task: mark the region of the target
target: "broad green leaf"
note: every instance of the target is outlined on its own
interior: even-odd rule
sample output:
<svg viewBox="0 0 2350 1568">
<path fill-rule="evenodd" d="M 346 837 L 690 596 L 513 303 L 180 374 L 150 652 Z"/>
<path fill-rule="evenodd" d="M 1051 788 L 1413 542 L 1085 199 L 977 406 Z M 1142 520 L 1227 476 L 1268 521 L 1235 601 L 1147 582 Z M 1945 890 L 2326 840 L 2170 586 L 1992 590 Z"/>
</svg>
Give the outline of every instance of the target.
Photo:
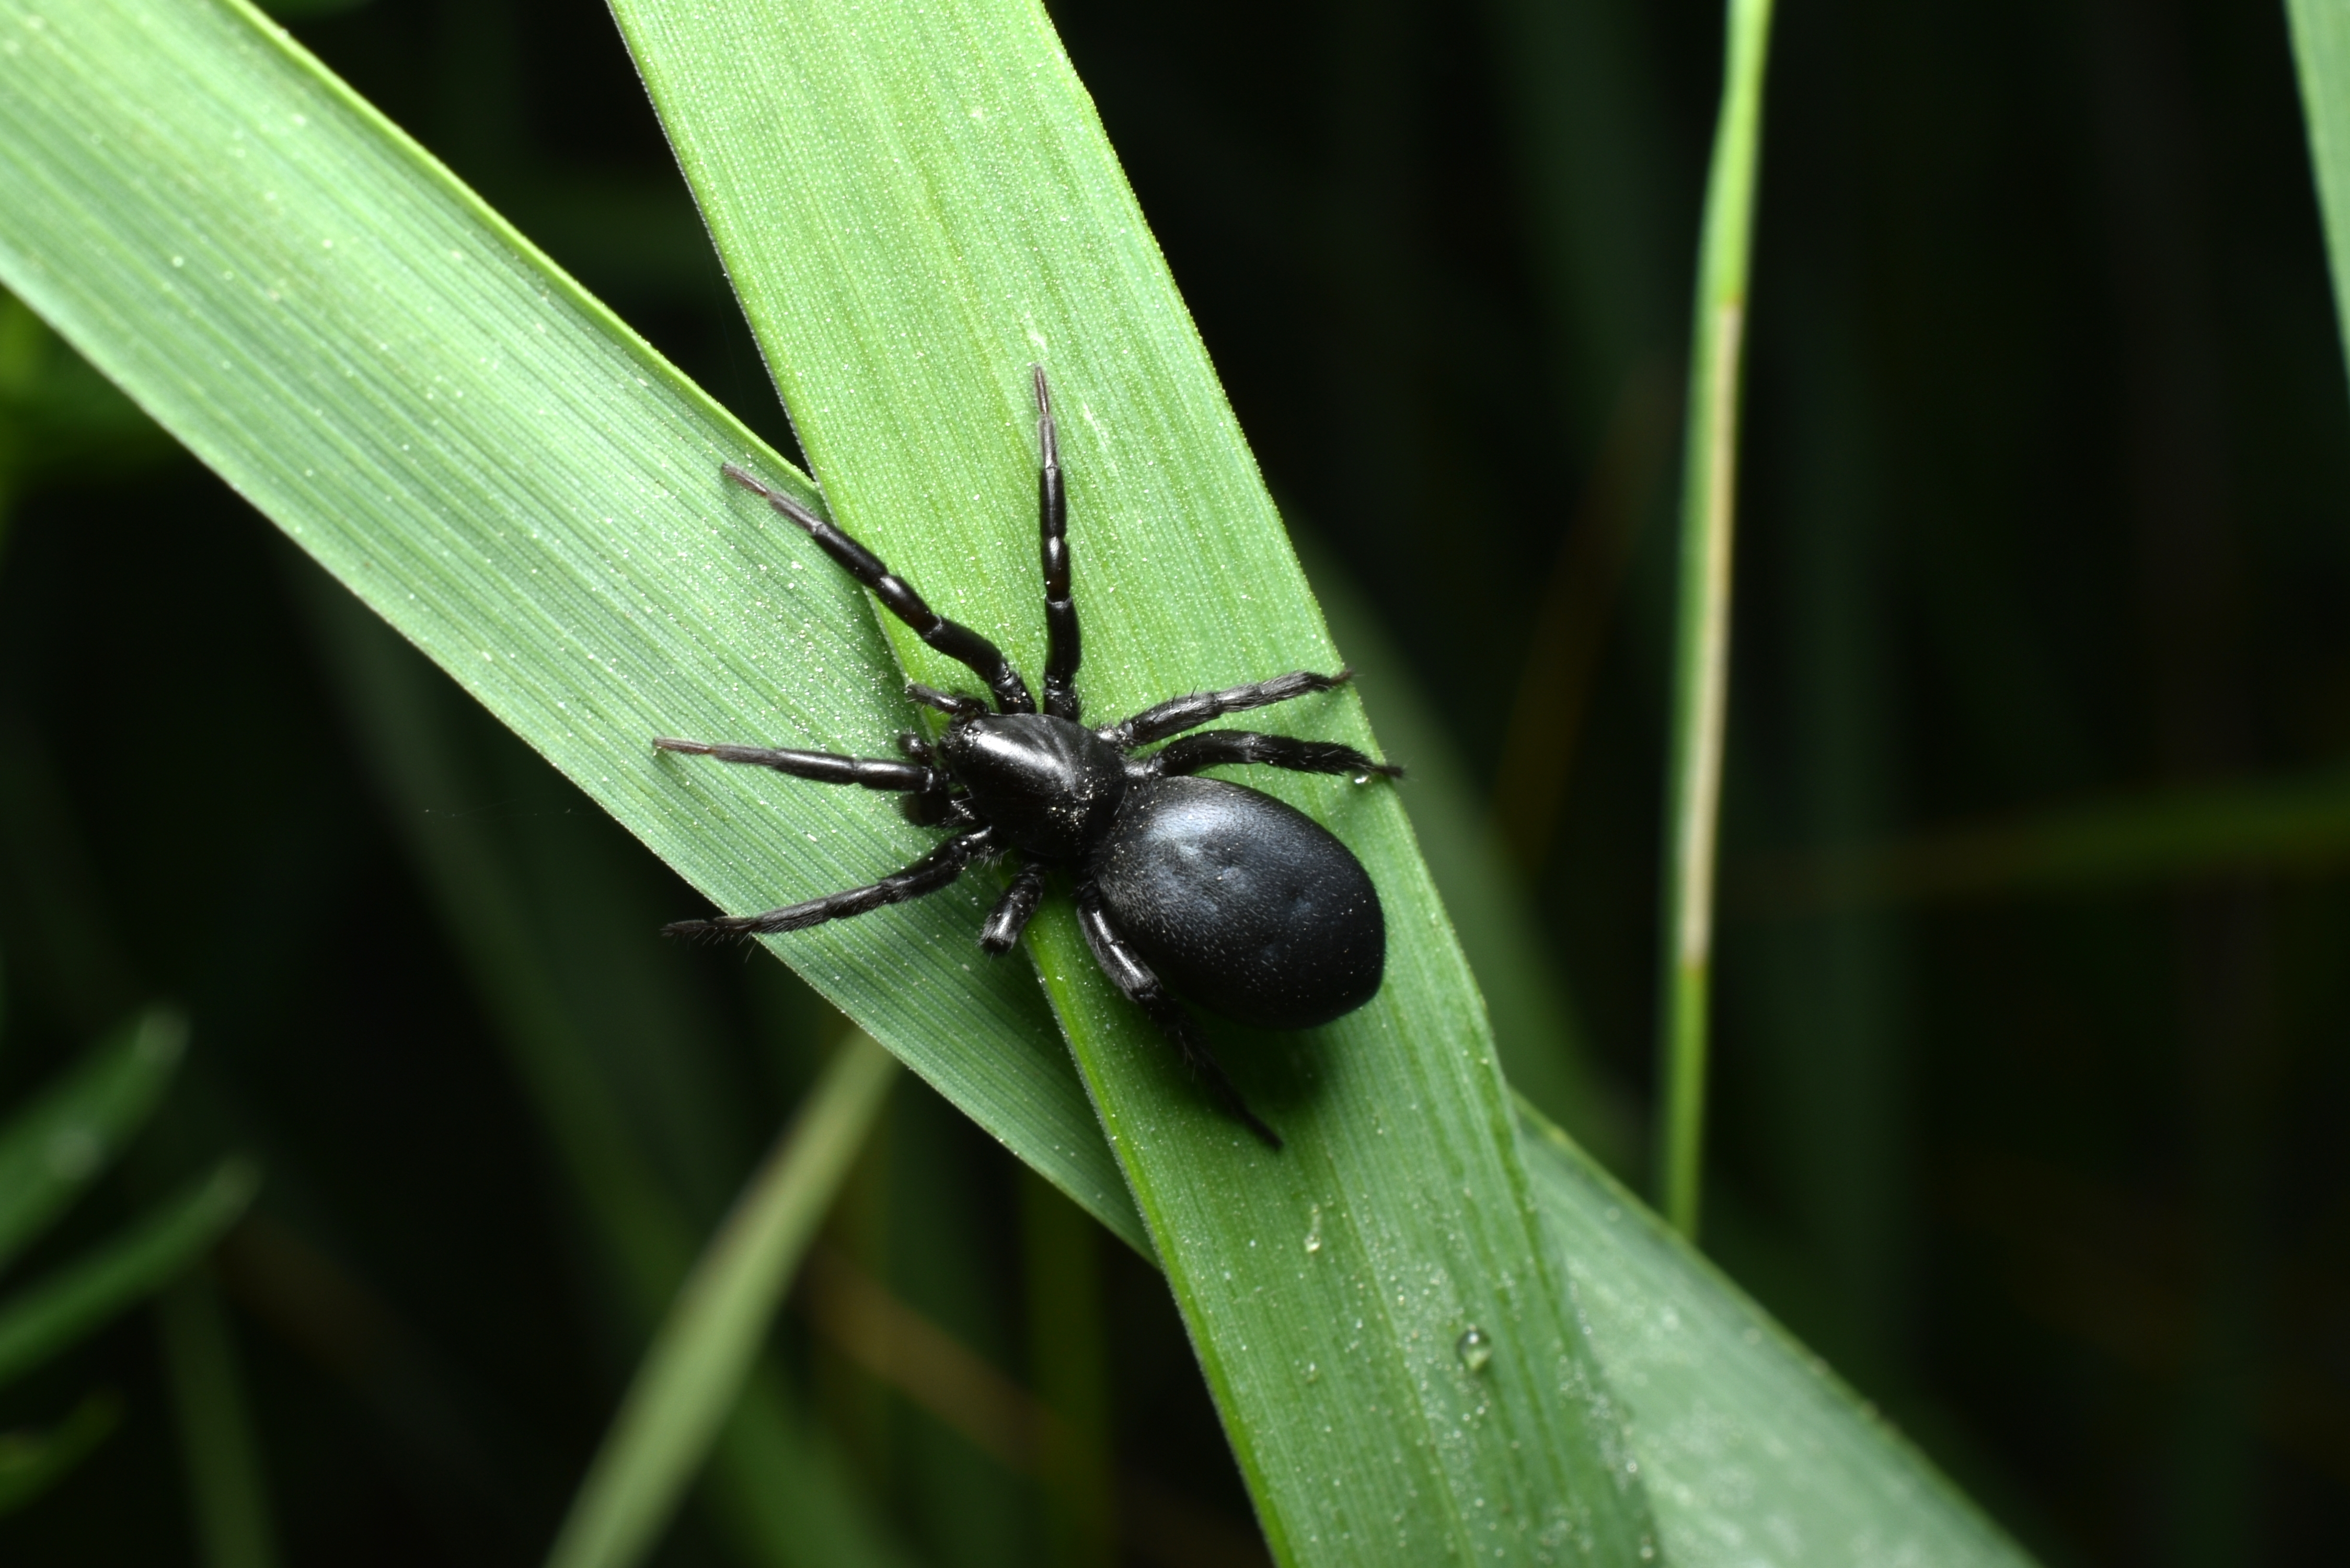
<svg viewBox="0 0 2350 1568">
<path fill-rule="evenodd" d="M 242 1213 L 258 1183 L 255 1170 L 242 1160 L 231 1160 L 154 1208 L 120 1233 L 0 1302 L 0 1386 L 51 1356 L 165 1283 L 207 1248 Z"/>
<path fill-rule="evenodd" d="M 185 1022 L 172 1010 L 154 1009 L 130 1022 L 110 1040 L 92 1048 L 33 1102 L 16 1112 L 0 1130 L 0 1268 L 38 1236 L 93 1179 L 106 1169 L 158 1104 L 184 1052 Z"/>
<path fill-rule="evenodd" d="M 1230 408 L 1081 85 L 1034 0 L 973 0 L 926 8 L 720 0 L 689 8 L 618 0 L 618 15 L 835 514 L 910 580 L 1036 671 L 1044 649 L 1035 532 L 1035 437 L 1028 365 L 1044 364 L 1058 389 L 1089 713 L 1105 722 L 1170 695 L 1340 664 Z M 1633 1563 L 1654 1552 L 1647 1511 L 1527 1186 L 1483 1009 L 1392 790 L 1251 774 L 1331 826 L 1364 858 L 1388 909 L 1388 983 L 1370 1005 L 1319 1032 L 1224 1042 L 1234 1075 L 1289 1141 L 1279 1154 L 1260 1147 L 1178 1069 L 1168 1045 L 1111 987 L 1085 948 L 1067 902 L 1048 903 L 1028 943 L 1170 1282 L 1275 1555 L 1295 1563 L 1424 1562 L 1449 1552 Z M 1293 703 L 1252 724 L 1372 744 L 1351 695 Z M 972 678 L 894 628 L 892 644 L 917 680 L 969 690 Z M 708 787 L 742 804 L 776 792 L 723 779 Z"/>
<path fill-rule="evenodd" d="M 933 839 L 858 792 L 768 786 L 651 752 L 655 734 L 706 735 L 883 754 L 908 721 L 900 681 L 860 592 L 754 499 L 721 481 L 719 463 L 738 459 L 795 486 L 787 468 L 394 128 L 249 8 L 215 0 L 77 0 L 37 7 L 0 0 L 0 279 L 360 597 L 720 906 L 744 909 L 860 881 L 918 857 Z M 971 947 L 983 894 L 974 888 L 796 939 L 792 956 L 809 981 L 1078 1201 L 1139 1246 L 1140 1225 L 1032 977 Z"/>
<path fill-rule="evenodd" d="M 1631 1413 L 1634 1447 L 1675 1568 L 1871 1568 L 1889 1563 L 1943 1568 L 2023 1568 L 2031 1561 L 1856 1397 L 1681 1238 L 1530 1107 L 1520 1107 L 1527 1163 L 1562 1248 L 1607 1374 Z"/>
</svg>

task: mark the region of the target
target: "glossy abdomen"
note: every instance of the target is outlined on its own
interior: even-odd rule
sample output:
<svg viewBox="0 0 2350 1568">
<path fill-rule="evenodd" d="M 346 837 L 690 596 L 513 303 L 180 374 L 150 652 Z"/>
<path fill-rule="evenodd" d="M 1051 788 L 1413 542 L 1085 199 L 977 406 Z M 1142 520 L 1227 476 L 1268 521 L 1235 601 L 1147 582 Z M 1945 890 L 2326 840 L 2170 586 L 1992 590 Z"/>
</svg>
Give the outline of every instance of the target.
<svg viewBox="0 0 2350 1568">
<path fill-rule="evenodd" d="M 1146 961 L 1177 992 L 1211 1012 L 1256 1027 L 1295 1030 L 1328 1023 L 1369 1001 L 1379 986 L 1384 962 L 1384 917 L 1375 888 L 1359 862 L 1341 842 L 1303 814 L 1266 794 L 1220 780 L 1177 776 L 1132 786 L 1093 863 L 1107 911 Z"/>
</svg>

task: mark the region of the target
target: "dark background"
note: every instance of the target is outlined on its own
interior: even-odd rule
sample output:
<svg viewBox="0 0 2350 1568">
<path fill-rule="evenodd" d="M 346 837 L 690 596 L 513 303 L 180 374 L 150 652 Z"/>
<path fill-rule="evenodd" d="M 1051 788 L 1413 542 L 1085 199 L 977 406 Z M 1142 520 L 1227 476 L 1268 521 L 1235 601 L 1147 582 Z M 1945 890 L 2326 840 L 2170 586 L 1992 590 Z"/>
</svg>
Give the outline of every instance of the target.
<svg viewBox="0 0 2350 1568">
<path fill-rule="evenodd" d="M 2203 0 L 1782 0 L 1770 86 L 1746 399 L 1708 1247 L 2050 1564 L 2316 1562 L 2350 1496 L 2350 1205 L 2338 1140 L 2350 1088 L 2350 412 L 2281 6 Z M 511 1563 L 539 1556 L 639 1347 L 644 1312 L 556 1137 L 563 1085 L 531 1073 L 504 962 L 568 999 L 536 1025 L 623 1116 L 683 1236 L 711 1225 L 839 1027 L 778 965 L 652 942 L 695 898 L 417 660 L 387 654 L 421 705 L 399 732 L 332 653 L 336 591 L 214 480 L 78 375 L 55 345 L 0 410 L 0 949 L 8 961 L 0 1105 L 10 1104 L 139 1002 L 178 998 L 196 1044 L 161 1125 L 36 1263 L 104 1233 L 169 1175 L 230 1147 L 260 1156 L 269 1184 L 213 1270 L 242 1356 L 288 1562 Z M 1065 0 L 1053 7 L 1284 508 L 1405 649 L 1530 887 L 1587 1054 L 1633 1106 L 1647 1101 L 1678 385 L 1720 45 L 1718 7 L 1685 0 L 1367 0 L 1145 6 Z M 291 17 L 300 36 L 755 428 L 789 436 L 608 17 L 584 0 L 380 0 Z M 1094 1332 L 1124 1562 L 1249 1562 L 1248 1511 L 1162 1285 L 910 1082 L 833 1221 L 827 1249 L 1019 1385 L 1053 1386 L 1052 1334 Z M 863 1372 L 803 1303 L 775 1349 L 863 1495 L 926 1563 L 1087 1562 L 1066 1494 L 1002 1467 L 920 1392 Z M 120 1394 L 122 1425 L 60 1490 L 0 1525 L 10 1563 L 192 1561 L 172 1412 L 151 1324 L 140 1314 L 0 1397 L 0 1427 L 47 1423 L 92 1387 Z M 448 763 L 421 794 L 369 760 L 403 736 Z M 730 1561 L 724 1529 L 690 1510 L 664 1561 Z M 529 935 L 500 954 L 468 916 L 503 898 Z M 1627 1179 L 1643 1176 L 1637 1121 L 1615 1126 Z"/>
</svg>

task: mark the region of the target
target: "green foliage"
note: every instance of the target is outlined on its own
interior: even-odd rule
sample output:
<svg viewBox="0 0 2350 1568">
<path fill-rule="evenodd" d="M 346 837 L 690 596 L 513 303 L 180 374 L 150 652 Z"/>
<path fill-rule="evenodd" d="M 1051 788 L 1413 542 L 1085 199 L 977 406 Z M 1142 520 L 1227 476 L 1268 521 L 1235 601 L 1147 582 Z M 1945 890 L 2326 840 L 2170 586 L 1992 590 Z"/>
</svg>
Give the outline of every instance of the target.
<svg viewBox="0 0 2350 1568">
<path fill-rule="evenodd" d="M 249 1202 L 257 1179 L 250 1166 L 232 1161 L 160 1204 L 116 1237 L 0 1302 L 0 1381 L 14 1379 L 166 1283 L 215 1241 Z"/>
<path fill-rule="evenodd" d="M 144 1014 L 91 1050 L 0 1127 L 0 1269 L 4 1269 L 54 1223 L 91 1181 L 109 1168 L 160 1103 L 185 1050 L 185 1021 L 160 1008 Z M 17 1380 L 171 1282 L 213 1244 L 250 1201 L 257 1179 L 249 1164 L 233 1159 L 151 1209 L 113 1235 L 0 1298 L 0 1386 Z M 0 1442 L 0 1513 L 30 1501 L 64 1474 L 112 1428 L 116 1407 L 111 1397 L 93 1396 L 46 1434 L 11 1434 Z"/>
<path fill-rule="evenodd" d="M 90 1051 L 0 1128 L 0 1267 L 5 1267 L 97 1178 L 109 1168 L 123 1147 L 155 1110 L 182 1057 L 187 1034 L 183 1019 L 161 1009 L 143 1015 Z"/>
<path fill-rule="evenodd" d="M 480 777 L 446 687 L 349 597 L 306 582 L 317 639 L 376 781 L 409 830 L 409 850 L 496 1027 L 496 1035 L 590 1234 L 601 1274 L 626 1320 L 650 1336 L 687 1279 L 697 1240 L 694 1197 L 708 1188 L 710 1148 L 723 1125 L 691 1077 L 702 1034 L 664 974 L 647 962 L 631 906 L 598 846 L 572 842 L 553 852 L 471 818 L 434 819 L 435 806 L 501 787 Z M 757 1365 L 737 1381 L 733 1400 L 695 1409 L 695 1417 L 724 1419 L 712 1470 L 712 1497 L 722 1528 L 751 1561 L 785 1565 L 888 1564 L 898 1560 L 888 1532 L 844 1481 L 837 1462 L 772 1366 Z M 625 1504 L 668 1497 L 665 1482 L 626 1472 L 598 1490 Z M 634 1452 L 665 1468 L 678 1451 L 664 1442 Z M 683 1124 L 683 1141 L 650 1137 L 648 1125 Z M 618 929 L 639 938 L 614 952 L 598 950 Z M 534 767 L 545 810 L 558 809 Z M 645 1116 L 647 1107 L 682 1108 L 675 1116 Z"/>
<path fill-rule="evenodd" d="M 35 1500 L 69 1472 L 115 1428 L 120 1416 L 120 1401 L 116 1396 L 94 1394 L 85 1397 L 70 1413 L 43 1432 L 14 1431 L 0 1434 L 0 1515 L 6 1514 Z"/>
<path fill-rule="evenodd" d="M 742 733 L 875 752 L 905 719 L 889 648 L 862 603 L 713 473 L 722 455 L 789 472 L 461 189 L 334 84 L 213 11 L 67 6 L 28 47 L 61 77 L 6 79 L 0 267 L 84 349 L 484 703 L 727 909 L 869 878 L 924 843 L 858 800 L 772 787 L 642 754 L 650 732 Z M 649 69 L 676 118 L 691 88 L 753 128 L 679 137 L 710 185 L 740 182 L 711 208 L 837 512 L 931 593 L 1035 662 L 1024 363 L 1044 354 L 1077 405 L 1078 545 L 1097 711 L 1267 668 L 1334 659 L 1229 421 L 1075 89 L 1032 17 L 1023 34 L 937 36 L 945 67 L 861 78 L 820 37 L 771 64 L 691 49 Z M 1314 1444 L 1313 1423 L 1414 1392 L 1398 1365 L 1440 1372 L 1453 1398 L 1519 1376 L 1558 1300 L 1532 1290 L 1534 1324 L 1482 1321 L 1494 1359 L 1462 1373 L 1433 1312 L 1406 1360 L 1343 1376 L 1321 1357 L 1334 1297 L 1393 1280 L 1430 1244 L 1533 1258 L 1527 1194 L 1486 1187 L 1464 1241 L 1430 1214 L 1381 1206 L 1390 1176 L 1463 1147 L 1512 1180 L 1507 1116 L 1461 971 L 1391 803 L 1336 785 L 1289 788 L 1365 847 L 1400 913 L 1398 1001 L 1252 1081 L 1300 1150 L 1271 1177 L 1098 991 L 1066 929 L 1041 931 L 1038 956 L 1138 1185 L 1285 1542 L 1301 1472 L 1348 1465 Z M 1952 1562 L 1996 1550 L 1970 1514 L 1689 1258 L 1644 1235 L 1638 1248 L 1565 1250 L 1593 1313 L 1597 1357 L 1625 1405 L 1666 1545 L 1682 1562 L 1729 1556 L 1784 1518 L 1863 1554 L 1901 1535 Z M 979 888 L 790 944 L 810 975 L 980 1120 L 1137 1246 L 1149 1240 L 1029 977 L 970 957 Z M 644 1318 L 691 1256 L 694 1230 L 616 1149 L 560 1060 L 570 999 L 511 867 L 484 877 L 461 828 L 432 852 L 441 899 Z M 351 678 L 386 792 L 419 806 L 439 776 L 390 683 Z M 1742 1491 L 1691 1460 L 1711 1410 L 1742 1441 L 1799 1421 L 1818 1445 Z M 1561 1231 L 1635 1211 L 1595 1179 L 1560 1180 L 1537 1151 L 1531 1196 Z M 967 163 L 975 138 L 1046 144 L 1062 161 L 1001 199 Z M 1045 113 L 953 118 L 936 108 L 992 109 L 1003 74 L 1041 64 Z M 1667 1316 L 1703 1325 L 1704 1376 L 1674 1376 Z M 1350 702 L 1284 720 L 1362 739 Z M 1338 1289 L 1257 1307 L 1325 1263 Z M 804 72 L 786 113 L 752 76 Z M 1345 1146 L 1379 1127 L 1418 1157 Z M 1238 1199 L 1211 1187 L 1239 1165 L 1261 1176 Z M 899 638 L 895 650 L 918 673 L 949 678 Z M 930 104 L 909 130 L 875 106 Z M 857 111 L 898 140 L 837 130 Z"/>
<path fill-rule="evenodd" d="M 702 1463 L 712 1439 L 739 1397 L 770 1320 L 894 1081 L 894 1060 L 860 1034 L 848 1039 L 707 1248 L 653 1341 L 548 1558 L 551 1568 L 608 1568 L 641 1560 L 658 1540 L 680 1493 Z"/>
<path fill-rule="evenodd" d="M 2350 20 L 2340 8 L 2319 0 L 2286 0 L 2304 117 L 2333 273 L 2338 323 L 2344 336 L 2345 358 L 2350 358 Z"/>
<path fill-rule="evenodd" d="M 1692 333 L 1678 563 L 1679 587 L 1662 909 L 1657 1153 L 1660 1204 L 1675 1227 L 1693 1239 L 1698 1234 L 1707 1089 L 1716 863 L 1727 719 L 1741 391 L 1749 309 L 1748 295 L 1772 9 L 1771 0 L 1729 0 L 1726 19 L 1722 99 L 1710 169 Z"/>
</svg>

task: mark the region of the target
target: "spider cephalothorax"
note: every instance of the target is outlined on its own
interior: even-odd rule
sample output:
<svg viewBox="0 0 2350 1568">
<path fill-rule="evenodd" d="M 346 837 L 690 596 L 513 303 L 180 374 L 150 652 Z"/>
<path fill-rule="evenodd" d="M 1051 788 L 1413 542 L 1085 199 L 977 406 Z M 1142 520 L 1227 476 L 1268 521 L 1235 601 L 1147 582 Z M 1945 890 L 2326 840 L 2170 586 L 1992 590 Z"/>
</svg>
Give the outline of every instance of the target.
<svg viewBox="0 0 2350 1568">
<path fill-rule="evenodd" d="M 1010 950 L 1043 898 L 1050 868 L 1068 872 L 1086 940 L 1109 979 L 1143 1010 L 1233 1113 L 1274 1148 L 1281 1139 L 1246 1106 L 1173 992 L 1234 1022 L 1279 1030 L 1311 1027 L 1354 1011 L 1377 992 L 1384 966 L 1384 914 L 1367 872 L 1341 842 L 1302 813 L 1254 789 L 1196 775 L 1209 767 L 1246 763 L 1366 779 L 1400 774 L 1349 746 L 1242 731 L 1199 731 L 1216 717 L 1338 687 L 1351 677 L 1297 671 L 1222 691 L 1177 696 L 1109 727 L 1086 728 L 1076 687 L 1081 644 L 1070 583 L 1066 499 L 1045 376 L 1035 369 L 1041 452 L 1039 514 L 1047 635 L 1044 711 L 1003 653 L 976 631 L 940 616 L 857 540 L 733 463 L 723 472 L 789 518 L 929 645 L 970 668 L 986 682 L 994 702 L 910 684 L 909 697 L 948 716 L 937 741 L 901 735 L 905 761 L 659 738 L 656 747 L 773 769 L 795 777 L 899 793 L 911 820 L 955 831 L 926 857 L 880 882 L 758 914 L 671 924 L 670 934 L 748 936 L 796 930 L 941 890 L 974 862 L 1009 853 L 1020 863 L 978 939 L 994 955 Z"/>
</svg>

